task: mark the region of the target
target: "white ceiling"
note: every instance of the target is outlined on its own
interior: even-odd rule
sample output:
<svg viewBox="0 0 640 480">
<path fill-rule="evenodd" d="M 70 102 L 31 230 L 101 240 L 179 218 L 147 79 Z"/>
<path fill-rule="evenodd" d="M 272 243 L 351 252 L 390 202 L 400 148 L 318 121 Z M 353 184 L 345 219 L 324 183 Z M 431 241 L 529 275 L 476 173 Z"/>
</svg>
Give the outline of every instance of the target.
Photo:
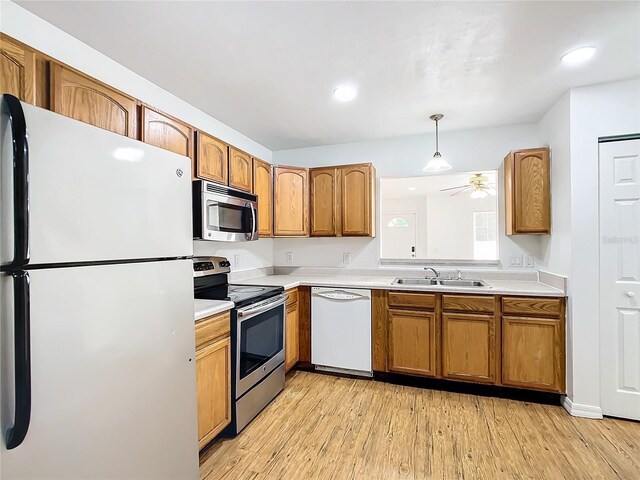
<svg viewBox="0 0 640 480">
<path fill-rule="evenodd" d="M 130 2 L 18 1 L 20 5 L 228 125 L 273 150 L 339 143 L 433 131 L 428 113 L 445 113 L 442 129 L 458 129 L 535 122 L 570 87 L 640 76 L 640 2 L 631 2 L 351 2 Z M 592 62 L 577 68 L 566 68 L 558 62 L 564 52 L 587 44 L 599 48 Z M 355 101 L 344 104 L 333 99 L 331 92 L 335 85 L 347 81 L 357 83 L 360 92 Z"/>
</svg>

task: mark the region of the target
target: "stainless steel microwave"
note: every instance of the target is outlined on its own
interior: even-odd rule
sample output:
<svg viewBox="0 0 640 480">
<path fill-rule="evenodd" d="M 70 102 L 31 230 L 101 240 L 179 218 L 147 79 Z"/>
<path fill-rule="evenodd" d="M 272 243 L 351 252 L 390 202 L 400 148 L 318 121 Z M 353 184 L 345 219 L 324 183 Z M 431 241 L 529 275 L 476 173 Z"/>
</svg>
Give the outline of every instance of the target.
<svg viewBox="0 0 640 480">
<path fill-rule="evenodd" d="M 240 241 L 250 241 L 258 239 L 257 201 L 257 196 L 243 191 L 201 180 L 193 181 L 193 233 L 194 239 L 235 242 Z"/>
</svg>

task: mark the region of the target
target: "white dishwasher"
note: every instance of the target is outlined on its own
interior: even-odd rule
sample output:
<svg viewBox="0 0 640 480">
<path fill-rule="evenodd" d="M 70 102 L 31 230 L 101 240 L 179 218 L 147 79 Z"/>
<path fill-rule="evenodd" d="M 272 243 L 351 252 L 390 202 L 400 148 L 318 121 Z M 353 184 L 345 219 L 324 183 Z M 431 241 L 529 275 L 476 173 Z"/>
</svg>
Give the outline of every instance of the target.
<svg viewBox="0 0 640 480">
<path fill-rule="evenodd" d="M 372 377 L 371 325 L 371 290 L 355 289 L 313 287 L 311 291 L 312 295 L 311 308 L 311 360 L 318 370 L 331 371 Z"/>
</svg>

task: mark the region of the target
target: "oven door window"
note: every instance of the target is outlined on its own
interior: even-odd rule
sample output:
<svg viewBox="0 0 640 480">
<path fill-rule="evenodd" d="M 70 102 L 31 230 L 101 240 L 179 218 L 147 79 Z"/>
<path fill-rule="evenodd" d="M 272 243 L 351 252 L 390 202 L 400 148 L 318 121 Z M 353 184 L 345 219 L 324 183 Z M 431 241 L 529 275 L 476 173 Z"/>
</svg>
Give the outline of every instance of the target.
<svg viewBox="0 0 640 480">
<path fill-rule="evenodd" d="M 252 220 L 251 213 L 251 207 L 248 207 L 212 201 L 207 201 L 206 208 L 206 214 L 207 228 L 210 230 L 235 233 L 250 233 Z"/>
<path fill-rule="evenodd" d="M 278 307 L 243 321 L 240 324 L 239 369 L 240 379 L 244 378 L 252 372 L 259 368 L 283 349 L 284 307 Z"/>
</svg>

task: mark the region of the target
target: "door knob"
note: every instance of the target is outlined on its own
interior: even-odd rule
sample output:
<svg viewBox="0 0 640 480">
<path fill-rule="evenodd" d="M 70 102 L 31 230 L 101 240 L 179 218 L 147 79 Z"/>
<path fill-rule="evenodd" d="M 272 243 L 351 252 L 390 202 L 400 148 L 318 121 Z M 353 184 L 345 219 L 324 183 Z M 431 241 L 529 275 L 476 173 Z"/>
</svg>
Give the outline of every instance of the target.
<svg viewBox="0 0 640 480">
<path fill-rule="evenodd" d="M 631 298 L 635 297 L 635 292 L 631 291 L 627 291 L 629 292 L 626 292 L 626 296 L 629 296 L 627 297 Z"/>
</svg>

